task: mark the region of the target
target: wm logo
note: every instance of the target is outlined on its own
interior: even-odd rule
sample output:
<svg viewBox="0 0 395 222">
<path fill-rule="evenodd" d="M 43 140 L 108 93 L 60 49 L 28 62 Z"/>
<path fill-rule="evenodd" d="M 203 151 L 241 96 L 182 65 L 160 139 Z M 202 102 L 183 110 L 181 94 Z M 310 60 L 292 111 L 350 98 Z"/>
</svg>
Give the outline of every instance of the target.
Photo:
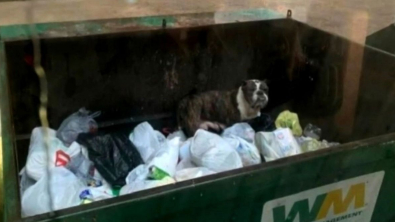
<svg viewBox="0 0 395 222">
<path fill-rule="evenodd" d="M 365 203 L 365 183 L 360 183 L 351 186 L 346 195 L 344 199 L 342 189 L 334 190 L 317 196 L 311 208 L 308 199 L 301 200 L 294 203 L 287 216 L 285 206 L 281 206 L 273 208 L 273 216 L 274 222 L 293 222 L 299 215 L 299 222 L 312 222 L 324 219 L 326 218 L 332 206 L 333 208 L 333 212 L 335 216 L 340 215 L 347 212 L 350 206 L 353 206 L 352 210 L 356 210 L 364 207 Z M 348 215 L 346 215 L 344 219 L 348 218 Z"/>
</svg>

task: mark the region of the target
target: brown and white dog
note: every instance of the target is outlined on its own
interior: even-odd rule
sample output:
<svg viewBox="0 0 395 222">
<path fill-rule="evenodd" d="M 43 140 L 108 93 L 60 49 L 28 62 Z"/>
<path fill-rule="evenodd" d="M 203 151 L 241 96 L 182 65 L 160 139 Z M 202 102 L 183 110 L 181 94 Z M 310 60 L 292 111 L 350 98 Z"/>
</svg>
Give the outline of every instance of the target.
<svg viewBox="0 0 395 222">
<path fill-rule="evenodd" d="M 268 87 L 266 81 L 254 80 L 246 80 L 236 89 L 229 91 L 211 91 L 189 96 L 183 99 L 179 104 L 177 112 L 177 119 L 179 127 L 185 132 L 187 136 L 193 136 L 198 129 L 203 129 L 207 130 L 211 129 L 218 132 L 229 126 L 239 122 L 249 120 L 260 116 L 260 111 L 268 104 Z"/>
</svg>

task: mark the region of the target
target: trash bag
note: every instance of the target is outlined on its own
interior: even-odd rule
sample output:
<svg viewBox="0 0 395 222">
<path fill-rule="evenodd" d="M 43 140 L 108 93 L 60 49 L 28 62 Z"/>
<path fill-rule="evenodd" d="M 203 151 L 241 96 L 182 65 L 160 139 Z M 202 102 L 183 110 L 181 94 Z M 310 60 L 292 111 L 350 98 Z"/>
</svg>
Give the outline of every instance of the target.
<svg viewBox="0 0 395 222">
<path fill-rule="evenodd" d="M 154 166 L 150 166 L 143 164 L 145 165 L 140 165 L 131 171 L 126 178 L 126 184 L 132 183 L 133 181 L 140 180 L 152 179 L 155 180 L 160 180 L 164 178 L 169 176 L 166 172 Z"/>
<path fill-rule="evenodd" d="M 79 205 L 81 201 L 79 197 L 80 192 L 85 189 L 86 186 L 70 171 L 63 167 L 56 167 L 49 170 L 50 176 L 46 174 L 32 186 L 25 191 L 22 196 L 22 216 L 25 217 L 45 213 L 50 211 L 50 198 L 52 198 L 53 210 L 58 210 L 75 206 Z M 49 184 L 49 190 L 47 189 Z"/>
<path fill-rule="evenodd" d="M 134 182 L 135 181 L 142 181 L 147 179 L 149 174 L 149 167 L 143 164 L 141 164 L 135 168 L 130 172 L 128 174 L 125 180 L 126 184 L 130 184 Z"/>
<path fill-rule="evenodd" d="M 26 168 L 26 172 L 29 177 L 37 182 L 46 172 L 48 167 L 55 167 L 66 166 L 69 162 L 72 156 L 73 156 L 79 153 L 78 146 L 71 146 L 68 149 L 60 140 L 55 137 L 55 131 L 51 129 L 48 129 L 48 151 L 46 148 L 44 141 L 44 128 L 38 127 L 33 129 L 30 141 L 29 151 L 25 168 Z M 48 160 L 50 161 L 48 164 Z"/>
<path fill-rule="evenodd" d="M 252 128 L 248 123 L 238 123 L 224 130 L 221 136 L 233 146 L 236 150 L 240 156 L 243 162 L 243 166 L 247 166 L 261 163 L 260 155 L 258 150 L 253 143 L 254 143 L 255 132 Z"/>
<path fill-rule="evenodd" d="M 19 174 L 20 178 L 20 194 L 23 195 L 23 194 L 28 188 L 36 183 L 36 181 L 30 178 L 27 173 L 26 170 L 26 168 L 23 168 L 20 172 Z"/>
<path fill-rule="evenodd" d="M 191 145 L 192 138 L 190 138 L 183 143 L 181 145 L 179 149 L 179 158 L 182 160 L 187 159 L 191 159 L 190 147 Z"/>
<path fill-rule="evenodd" d="M 296 139 L 300 147 L 302 152 L 306 152 L 315 151 L 324 148 L 340 145 L 339 143 L 333 142 L 330 143 L 325 140 L 321 141 L 319 141 L 313 138 L 307 137 L 300 137 Z"/>
<path fill-rule="evenodd" d="M 205 176 L 217 173 L 204 167 L 196 167 L 194 168 L 189 168 L 181 170 L 176 172 L 175 176 L 175 180 L 178 181 L 178 182 L 196 178 Z"/>
<path fill-rule="evenodd" d="M 255 133 L 254 129 L 247 123 L 236 123 L 230 127 L 225 129 L 221 136 L 224 137 L 229 137 L 232 135 L 239 137 L 250 143 L 254 143 L 254 139 Z"/>
<path fill-rule="evenodd" d="M 124 195 L 140 191 L 166 185 L 170 184 L 174 184 L 176 182 L 173 178 L 169 177 L 165 177 L 164 179 L 160 180 L 150 180 L 136 181 L 130 184 L 126 184 L 125 186 L 121 188 L 120 193 L 120 195 Z"/>
<path fill-rule="evenodd" d="M 281 158 L 293 155 L 300 154 L 301 152 L 300 148 L 297 142 L 293 136 L 291 131 L 288 127 L 283 129 L 279 129 L 273 132 L 260 132 L 256 133 L 255 138 L 256 145 L 264 157 L 266 161 L 270 161 Z"/>
<path fill-rule="evenodd" d="M 90 132 L 93 133 L 97 131 L 98 126 L 94 118 L 99 116 L 101 112 L 96 112 L 92 114 L 88 114 L 91 112 L 82 107 L 78 112 L 74 113 L 65 119 L 61 124 L 55 136 L 60 139 L 68 147 L 72 142 L 76 141 L 77 138 L 80 133 L 86 133 Z"/>
<path fill-rule="evenodd" d="M 68 169 L 73 173 L 82 181 L 83 181 L 85 185 L 93 185 L 98 186 L 103 183 L 101 182 L 103 181 L 97 181 L 94 176 L 95 171 L 94 164 L 94 163 L 84 156 L 81 151 L 81 153 L 72 157 L 66 167 Z"/>
<path fill-rule="evenodd" d="M 248 121 L 248 124 L 253 128 L 255 132 L 259 132 L 263 131 L 264 132 L 270 132 L 275 130 L 276 128 L 274 121 L 272 118 L 269 114 L 261 113 L 261 115 L 260 116 Z"/>
<path fill-rule="evenodd" d="M 259 151 L 256 146 L 252 143 L 248 142 L 242 138 L 239 137 L 234 135 L 232 135 L 223 138 L 231 144 L 240 156 L 243 164 L 243 166 L 248 166 L 257 164 L 261 163 L 261 159 Z"/>
<path fill-rule="evenodd" d="M 148 167 L 157 167 L 151 169 L 155 169 L 157 168 L 165 172 L 171 177 L 174 176 L 179 154 L 179 146 L 178 148 L 179 141 L 172 141 L 183 139 L 173 135 L 174 137 L 171 141 L 173 145 L 170 145 L 168 140 L 164 136 L 163 134 L 158 131 L 155 131 L 147 121 L 138 125 L 134 130 L 129 137 L 140 153 Z"/>
<path fill-rule="evenodd" d="M 325 148 L 336 146 L 340 145 L 340 143 L 336 142 L 329 142 L 325 140 L 322 140 L 322 147 Z"/>
<path fill-rule="evenodd" d="M 184 159 L 183 159 L 177 164 L 176 169 L 176 173 L 181 170 L 189 168 L 193 168 L 197 167 L 193 162 L 192 164 L 192 160 L 190 158 L 186 158 Z"/>
<path fill-rule="evenodd" d="M 155 171 L 161 170 L 165 173 L 171 177 L 173 177 L 175 173 L 179 155 L 179 150 L 177 147 L 169 146 L 165 140 L 164 142 L 163 142 L 165 145 L 156 151 L 152 160 L 148 162 L 148 166 L 152 168 L 153 173 L 155 173 Z"/>
<path fill-rule="evenodd" d="M 186 135 L 183 133 L 184 132 L 180 130 L 170 134 L 167 138 L 167 141 L 168 139 L 170 145 L 180 147 L 182 143 L 184 143 L 187 139 Z"/>
<path fill-rule="evenodd" d="M 277 129 L 282 128 L 287 128 L 291 129 L 294 136 L 301 136 L 302 134 L 302 129 L 300 125 L 298 115 L 287 110 L 280 113 L 275 122 Z"/>
<path fill-rule="evenodd" d="M 320 140 L 321 134 L 321 130 L 320 128 L 316 126 L 311 124 L 307 124 L 304 129 L 303 131 L 303 135 L 306 137 L 308 137 L 318 140 Z"/>
<path fill-rule="evenodd" d="M 199 166 L 205 167 L 216 172 L 220 172 L 243 167 L 241 159 L 236 150 L 231 147 L 229 143 L 219 136 L 213 133 L 199 129 L 195 134 L 192 140 L 190 149 L 192 162 Z"/>
<path fill-rule="evenodd" d="M 161 180 L 155 180 L 149 179 L 150 175 L 150 167 L 146 166 L 148 165 L 140 165 L 130 172 L 126 178 L 126 185 L 120 189 L 120 195 L 123 195 L 143 190 L 152 188 L 169 184 L 174 183 L 176 182 L 170 177 L 166 177 Z"/>
<path fill-rule="evenodd" d="M 179 150 L 179 158 L 182 159 L 186 158 L 190 158 L 190 152 L 189 148 L 190 144 L 190 139 L 187 140 L 186 136 L 185 135 L 182 131 L 176 131 L 168 136 L 167 139 L 170 146 L 175 147 Z"/>
<path fill-rule="evenodd" d="M 306 152 L 318 150 L 322 148 L 323 148 L 322 143 L 319 141 L 313 138 L 307 137 L 300 137 L 296 139 L 303 153 Z"/>
<path fill-rule="evenodd" d="M 129 136 L 130 141 L 135 145 L 145 163 L 149 162 L 153 157 L 155 151 L 159 149 L 164 145 L 161 141 L 163 142 L 164 141 L 164 137 L 160 132 L 153 129 L 151 125 L 147 122 L 144 122 L 135 127 L 133 131 Z"/>
<path fill-rule="evenodd" d="M 143 163 L 143 161 L 135 146 L 131 143 L 127 136 L 121 133 L 101 134 L 94 135 L 92 134 L 85 133 L 78 136 L 77 141 L 88 149 L 89 159 L 93 162 L 95 167 L 107 182 L 116 188 L 121 187 L 125 184 L 125 179 L 129 172 L 137 166 Z"/>
<path fill-rule="evenodd" d="M 90 187 L 80 192 L 79 196 L 80 200 L 86 200 L 97 201 L 114 197 L 111 187 L 106 185 L 101 185 L 103 186 L 95 187 Z"/>
</svg>

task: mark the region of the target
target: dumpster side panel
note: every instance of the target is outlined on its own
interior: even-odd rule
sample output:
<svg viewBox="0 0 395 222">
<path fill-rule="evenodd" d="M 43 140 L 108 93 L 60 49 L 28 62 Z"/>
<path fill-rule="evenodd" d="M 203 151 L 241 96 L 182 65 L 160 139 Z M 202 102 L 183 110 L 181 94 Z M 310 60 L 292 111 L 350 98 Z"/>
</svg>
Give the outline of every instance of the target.
<svg viewBox="0 0 395 222">
<path fill-rule="evenodd" d="M 371 221 L 375 222 L 392 221 L 395 217 L 394 205 L 395 207 L 395 191 L 393 187 L 395 180 L 395 142 L 392 141 L 395 135 L 391 135 L 365 141 L 346 145 L 341 148 L 331 148 L 313 153 L 304 154 L 293 158 L 289 158 L 259 166 L 255 166 L 176 184 L 136 193 L 114 199 L 93 203 L 88 206 L 83 206 L 79 208 L 72 208 L 58 213 L 59 220 L 66 221 L 129 221 L 255 221 L 261 221 L 263 207 L 266 202 L 283 197 L 325 185 L 360 176 L 385 170 L 385 174 Z M 299 162 L 294 162 L 296 158 Z"/>
<path fill-rule="evenodd" d="M 0 211 L 3 221 L 12 221 L 20 217 L 20 208 L 18 190 L 18 180 L 15 160 L 14 137 L 10 109 L 9 92 L 7 70 L 5 52 L 5 43 L 0 40 L 0 99 L 1 121 L 0 125 L 1 129 L 0 144 L 0 155 L 0 171 L 0 205 L 2 213 Z"/>
<path fill-rule="evenodd" d="M 394 86 L 395 74 L 394 72 L 395 68 L 395 45 L 394 41 L 395 35 L 395 30 L 393 25 L 391 25 L 367 37 L 366 40 L 367 45 L 364 60 L 364 69 L 361 81 L 361 92 L 364 92 L 365 96 L 360 101 L 358 109 L 359 110 L 358 115 L 366 118 L 359 118 L 358 128 L 361 128 L 361 137 L 368 135 L 378 135 L 390 132 L 394 132 L 395 128 L 393 111 L 395 108 L 394 98 L 395 94 L 395 84 Z"/>
<path fill-rule="evenodd" d="M 361 95 L 358 104 L 357 121 L 358 134 L 355 134 L 356 139 L 381 135 L 395 131 L 395 116 L 393 115 L 395 108 L 395 100 L 394 102 L 395 94 L 395 56 L 388 53 L 383 53 L 373 48 L 367 47 L 365 50 L 363 74 L 361 80 L 360 91 Z"/>
</svg>

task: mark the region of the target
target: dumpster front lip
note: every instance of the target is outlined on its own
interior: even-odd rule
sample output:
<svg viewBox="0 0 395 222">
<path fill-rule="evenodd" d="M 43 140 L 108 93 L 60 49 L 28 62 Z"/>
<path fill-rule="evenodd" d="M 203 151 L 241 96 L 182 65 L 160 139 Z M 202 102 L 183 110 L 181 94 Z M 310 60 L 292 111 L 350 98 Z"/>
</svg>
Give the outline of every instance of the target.
<svg viewBox="0 0 395 222">
<path fill-rule="evenodd" d="M 259 164 L 229 171 L 227 171 L 211 175 L 163 186 L 140 191 L 122 196 L 116 197 L 95 202 L 85 205 L 81 205 L 61 210 L 55 211 L 55 217 L 52 213 L 47 213 L 24 218 L 20 219 L 23 221 L 40 221 L 60 218 L 81 212 L 92 211 L 107 207 L 150 198 L 161 195 L 170 194 L 177 191 L 191 188 L 208 183 L 227 179 L 231 179 L 236 177 L 250 174 L 275 168 L 279 168 L 285 166 L 295 163 L 311 160 L 317 157 L 322 157 L 334 154 L 357 149 L 377 144 L 395 143 L 395 133 L 394 133 L 384 135 L 347 143 L 337 146 L 326 148 L 320 150 L 304 153 L 297 155 L 283 158 L 269 162 Z"/>
</svg>

